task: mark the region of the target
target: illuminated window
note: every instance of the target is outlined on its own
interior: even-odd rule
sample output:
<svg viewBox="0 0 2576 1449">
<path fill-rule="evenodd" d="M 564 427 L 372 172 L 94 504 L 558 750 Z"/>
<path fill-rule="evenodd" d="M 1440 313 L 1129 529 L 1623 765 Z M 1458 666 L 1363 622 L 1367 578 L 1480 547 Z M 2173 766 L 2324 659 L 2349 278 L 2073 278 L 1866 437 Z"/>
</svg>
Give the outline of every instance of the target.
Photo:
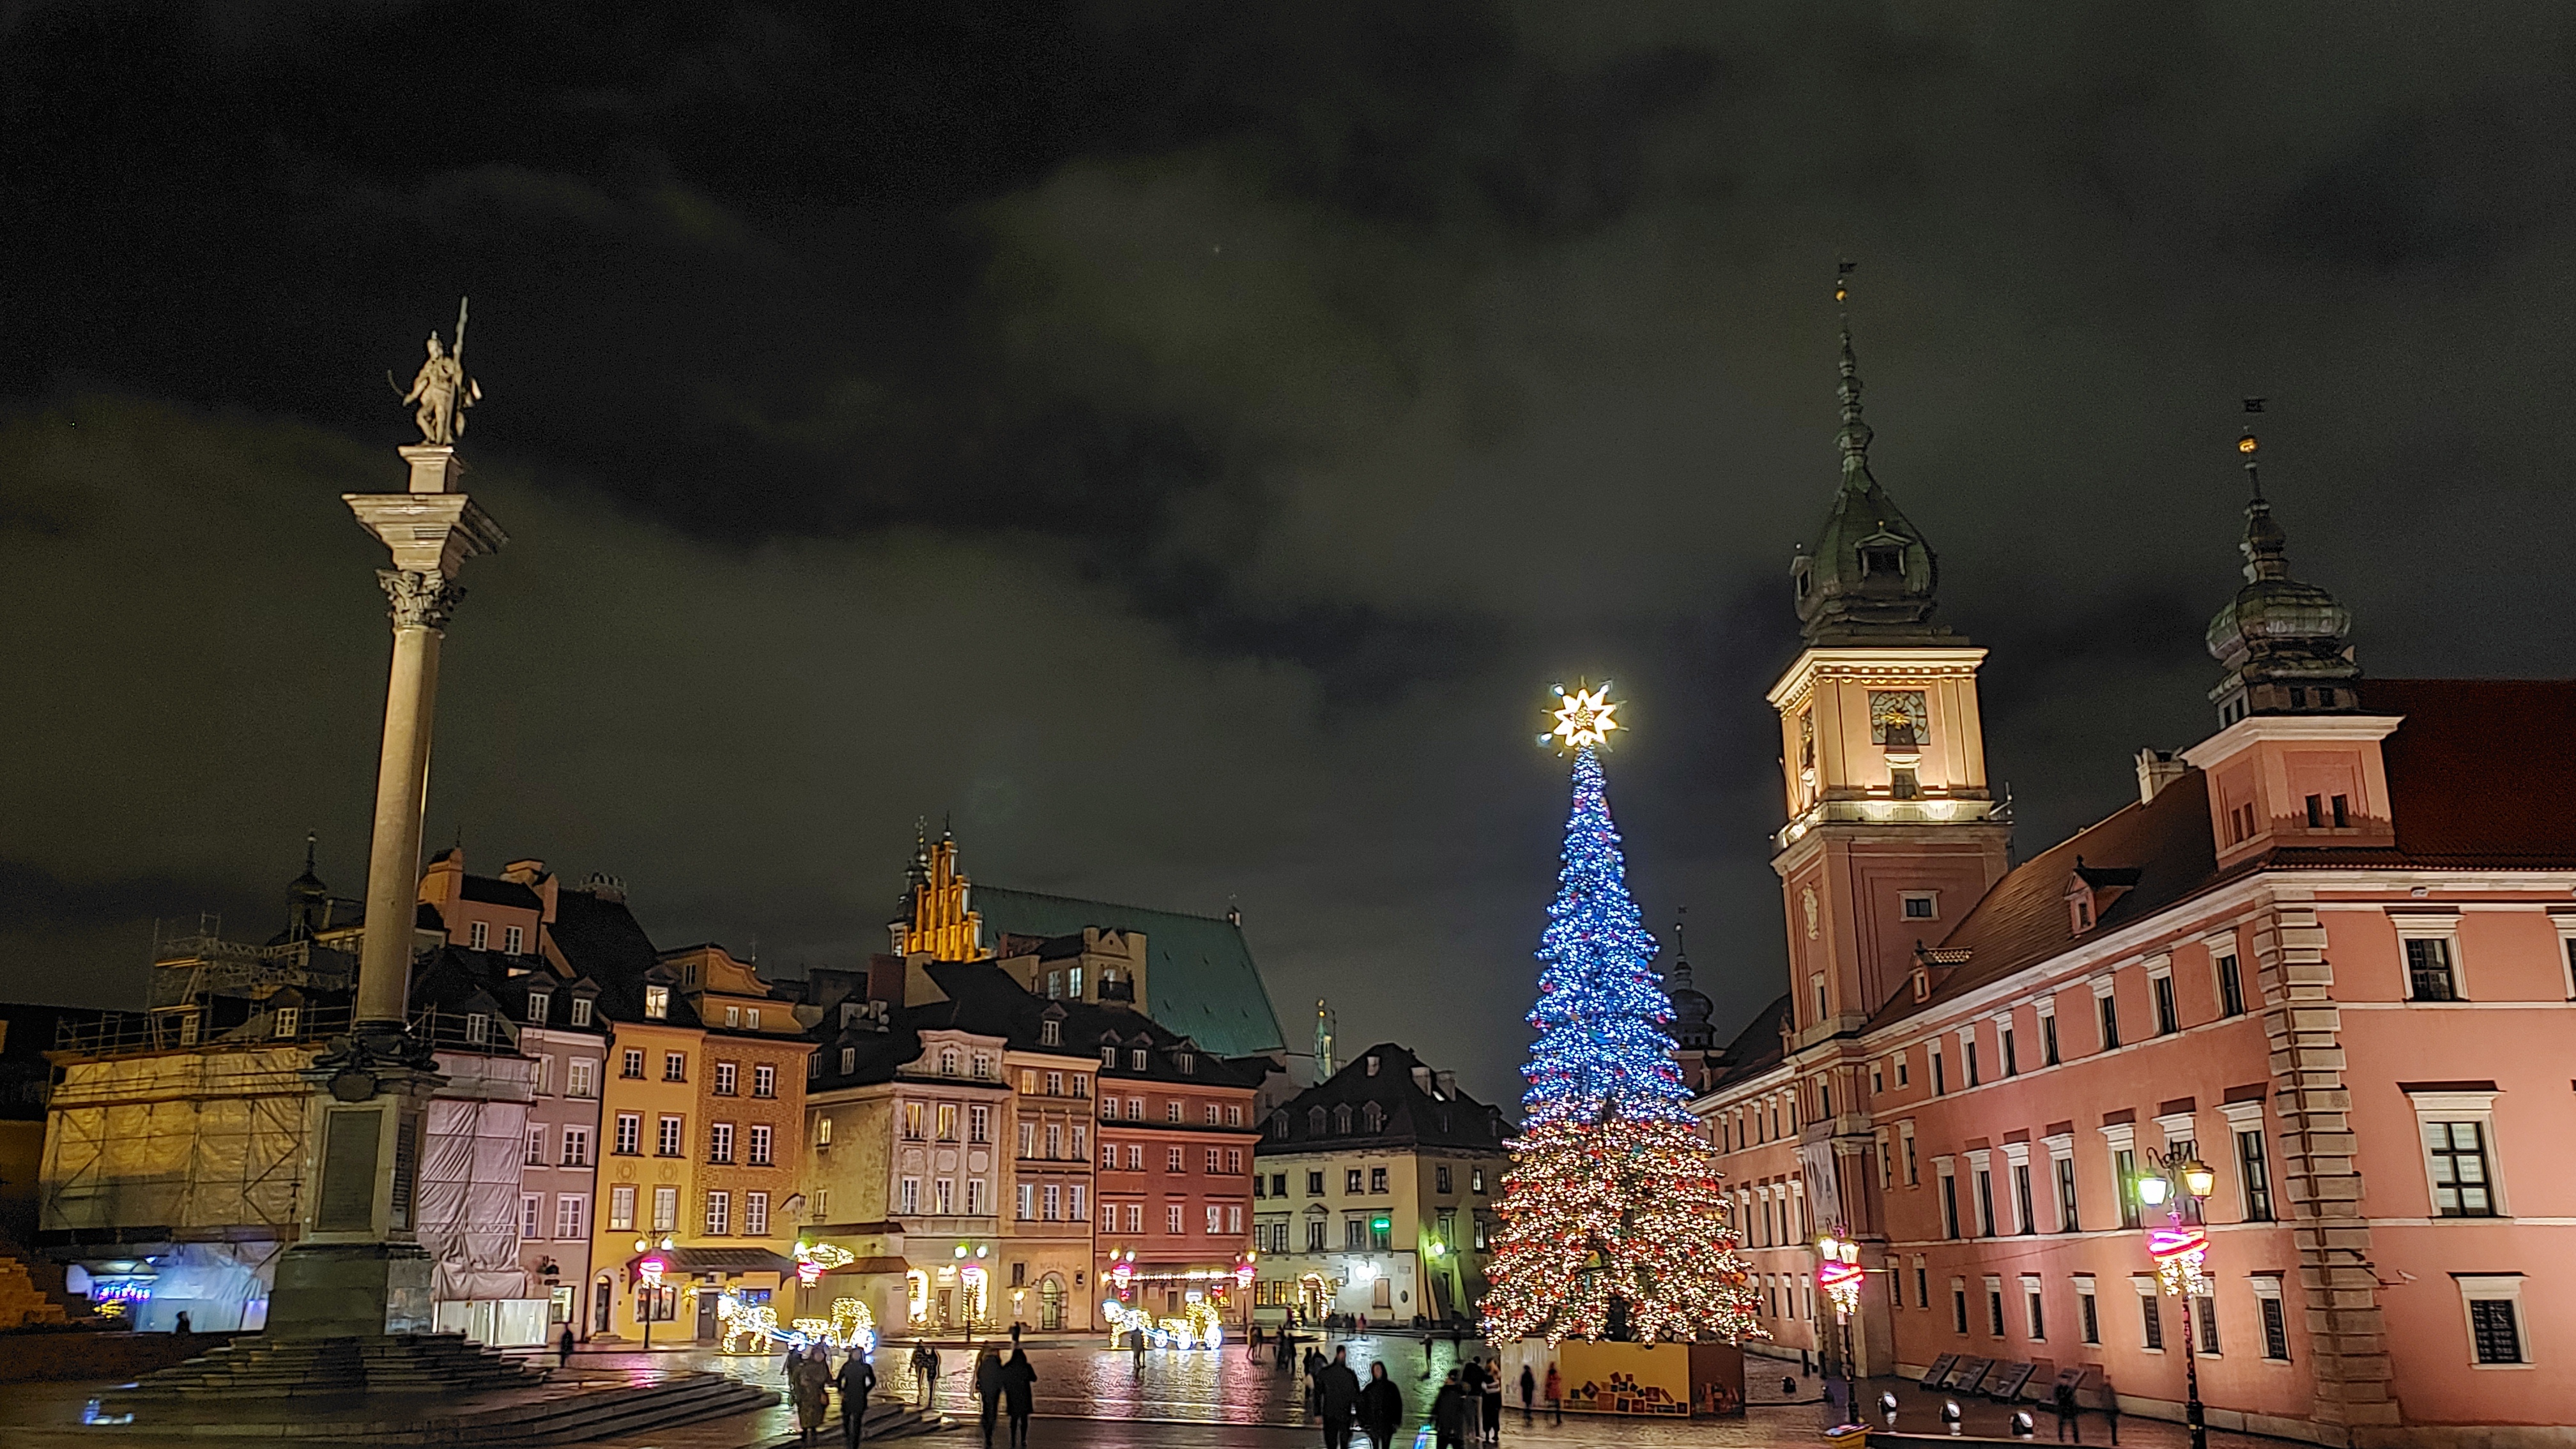
<svg viewBox="0 0 2576 1449">
<path fill-rule="evenodd" d="M 670 992 L 666 986 L 649 985 L 644 988 L 644 1013 L 647 1019 L 654 1020 L 667 1019 L 669 1012 Z"/>
</svg>

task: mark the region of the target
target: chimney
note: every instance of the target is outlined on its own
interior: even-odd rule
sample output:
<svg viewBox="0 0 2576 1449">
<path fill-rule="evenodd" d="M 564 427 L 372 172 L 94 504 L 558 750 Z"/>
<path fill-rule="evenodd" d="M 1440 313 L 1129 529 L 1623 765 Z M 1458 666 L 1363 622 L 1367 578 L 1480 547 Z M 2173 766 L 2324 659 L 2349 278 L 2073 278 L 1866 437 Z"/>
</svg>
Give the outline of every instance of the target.
<svg viewBox="0 0 2576 1449">
<path fill-rule="evenodd" d="M 2136 769 L 2141 803 L 2150 803 L 2162 789 L 2180 779 L 2189 767 L 2172 752 L 2143 747 L 2136 757 Z"/>
<path fill-rule="evenodd" d="M 535 858 L 524 858 L 509 862 L 503 868 L 500 878 L 523 885 L 532 886 L 545 874 L 544 860 Z"/>
<path fill-rule="evenodd" d="M 1365 1059 L 1366 1075 L 1373 1077 L 1378 1074 L 1380 1059 L 1376 1054 L 1370 1054 Z"/>
<path fill-rule="evenodd" d="M 1416 1065 L 1411 1068 L 1411 1075 L 1417 1090 L 1428 1094 L 1434 1091 L 1432 1071 L 1424 1066 Z"/>
<path fill-rule="evenodd" d="M 1453 1099 L 1457 1095 L 1455 1085 L 1455 1071 L 1441 1070 L 1433 1074 L 1436 1093 L 1443 1099 Z"/>
</svg>

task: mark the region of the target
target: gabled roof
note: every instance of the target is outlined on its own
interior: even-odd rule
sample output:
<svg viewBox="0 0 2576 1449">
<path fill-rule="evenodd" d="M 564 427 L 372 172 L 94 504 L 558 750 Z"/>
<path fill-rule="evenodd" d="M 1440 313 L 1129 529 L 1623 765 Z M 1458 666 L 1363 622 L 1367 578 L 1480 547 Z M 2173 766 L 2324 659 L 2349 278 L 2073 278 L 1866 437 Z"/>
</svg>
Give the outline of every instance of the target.
<svg viewBox="0 0 2576 1449">
<path fill-rule="evenodd" d="M 1285 1050 L 1285 1040 L 1239 925 L 1231 920 L 977 885 L 972 902 L 992 940 L 1006 934 L 1042 938 L 1077 936 L 1084 927 L 1143 931 L 1148 937 L 1148 1002 L 1155 1020 L 1215 1053 L 1232 1057 Z"/>
<path fill-rule="evenodd" d="M 467 874 L 462 877 L 459 894 L 462 900 L 541 912 L 543 904 L 541 897 L 527 885 L 502 878 Z"/>
<path fill-rule="evenodd" d="M 1098 1069 L 1103 1079 L 1150 1080 L 1256 1089 L 1271 1066 L 1265 1059 L 1233 1060 L 1149 1017 L 1123 1007 L 1037 997 L 992 961 L 931 963 L 924 968 L 955 1009 L 952 1020 L 963 1029 L 1004 1037 L 1010 1050 L 1058 1052 L 1071 1056 L 1095 1056 L 1103 1044 L 1115 1044 L 1119 1056 Z M 1052 1017 L 1059 1025 L 1057 1044 L 1043 1044 L 1042 1024 Z M 1147 1067 L 1135 1069 L 1132 1052 L 1141 1046 L 1147 1050 Z M 1191 1071 L 1181 1072 L 1175 1058 L 1189 1056 Z"/>
<path fill-rule="evenodd" d="M 648 979 L 673 987 L 667 1021 L 675 1026 L 699 1026 L 697 1015 L 677 989 L 677 973 L 670 970 L 621 897 L 613 899 L 600 891 L 568 888 L 558 890 L 556 919 L 547 927 L 548 935 L 575 976 L 587 976 L 599 985 L 598 1009 L 614 1021 L 643 1022 L 644 987 Z"/>
<path fill-rule="evenodd" d="M 1501 1153 L 1513 1128 L 1501 1110 L 1461 1092 L 1426 1090 L 1413 1070 L 1424 1065 L 1407 1047 L 1384 1042 L 1354 1056 L 1348 1065 L 1273 1110 L 1256 1155 L 1335 1149 L 1436 1147 L 1471 1152 Z M 1379 1108 L 1381 1125 L 1376 1132 L 1365 1129 L 1363 1112 L 1371 1103 Z M 1340 1108 L 1352 1111 L 1352 1131 L 1338 1131 Z M 1325 1111 L 1325 1127 L 1319 1132 L 1314 1129 L 1312 1111 Z"/>
<path fill-rule="evenodd" d="M 1790 1019 L 1790 997 L 1784 993 L 1762 1008 L 1721 1052 L 1721 1072 L 1707 1090 L 1714 1092 L 1758 1076 L 1779 1065 L 1784 1058 L 1782 1028 Z"/>
</svg>

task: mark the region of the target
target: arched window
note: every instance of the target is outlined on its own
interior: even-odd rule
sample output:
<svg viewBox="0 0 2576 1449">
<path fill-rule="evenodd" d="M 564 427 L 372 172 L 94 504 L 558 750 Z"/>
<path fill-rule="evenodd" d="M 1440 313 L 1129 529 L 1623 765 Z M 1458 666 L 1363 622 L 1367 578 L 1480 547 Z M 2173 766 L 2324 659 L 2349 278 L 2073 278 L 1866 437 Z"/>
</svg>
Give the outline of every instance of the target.
<svg viewBox="0 0 2576 1449">
<path fill-rule="evenodd" d="M 1382 1109 L 1379 1104 L 1373 1102 L 1365 1105 L 1362 1115 L 1366 1131 L 1374 1135 L 1382 1130 L 1384 1118 Z"/>
<path fill-rule="evenodd" d="M 1337 1134 L 1346 1135 L 1351 1132 L 1352 1124 L 1351 1108 L 1346 1104 L 1334 1108 L 1335 1130 Z"/>
<path fill-rule="evenodd" d="M 940 1056 L 940 1074 L 950 1076 L 958 1075 L 960 1056 L 957 1050 L 953 1047 L 942 1049 Z"/>
<path fill-rule="evenodd" d="M 1325 1128 L 1325 1113 L 1323 1108 L 1318 1106 L 1309 1109 L 1309 1134 L 1318 1136 L 1322 1134 Z"/>
<path fill-rule="evenodd" d="M 1288 1135 L 1288 1120 L 1284 1112 L 1274 1112 L 1271 1122 L 1271 1134 L 1274 1140 L 1285 1140 Z"/>
</svg>

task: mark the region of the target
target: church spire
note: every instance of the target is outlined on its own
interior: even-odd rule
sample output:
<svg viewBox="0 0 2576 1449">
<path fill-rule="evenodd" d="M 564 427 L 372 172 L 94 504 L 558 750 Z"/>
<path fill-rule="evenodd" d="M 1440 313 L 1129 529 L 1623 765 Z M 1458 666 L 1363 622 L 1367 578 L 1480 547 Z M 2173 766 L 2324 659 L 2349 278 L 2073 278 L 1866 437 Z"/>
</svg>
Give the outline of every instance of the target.
<svg viewBox="0 0 2576 1449">
<path fill-rule="evenodd" d="M 2236 443 L 2250 484 L 2240 549 L 2245 583 L 2212 620 L 2206 634 L 2207 649 L 2226 671 L 2208 696 L 2219 709 L 2222 728 L 2252 714 L 2349 713 L 2360 708 L 2354 685 L 2361 673 L 2344 641 L 2350 630 L 2351 614 L 2327 589 L 2291 578 L 2286 556 L 2286 536 L 2262 491 L 2258 465 L 2260 442 L 2249 428 Z M 2246 413 L 2261 414 L 2265 400 L 2245 399 Z"/>
<path fill-rule="evenodd" d="M 1839 434 L 1844 488 L 1865 489 L 1872 483 L 1866 453 L 1873 434 L 1862 418 L 1862 383 L 1859 379 L 1847 305 L 1848 278 L 1857 263 L 1840 260 L 1834 294 L 1840 326 L 1839 387 L 1842 426 Z"/>
<path fill-rule="evenodd" d="M 1840 483 L 1817 541 L 1792 561 L 1793 583 L 1802 636 L 1810 646 L 1842 646 L 1901 641 L 1959 643 L 1931 622 L 1938 565 L 1931 548 L 1873 477 L 1867 454 L 1875 435 L 1863 419 L 1862 392 L 1848 314 L 1849 277 L 1856 263 L 1841 261 L 1834 290 L 1839 322 Z"/>
</svg>

